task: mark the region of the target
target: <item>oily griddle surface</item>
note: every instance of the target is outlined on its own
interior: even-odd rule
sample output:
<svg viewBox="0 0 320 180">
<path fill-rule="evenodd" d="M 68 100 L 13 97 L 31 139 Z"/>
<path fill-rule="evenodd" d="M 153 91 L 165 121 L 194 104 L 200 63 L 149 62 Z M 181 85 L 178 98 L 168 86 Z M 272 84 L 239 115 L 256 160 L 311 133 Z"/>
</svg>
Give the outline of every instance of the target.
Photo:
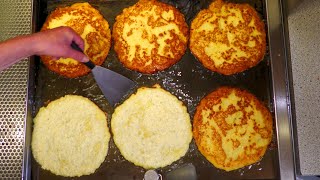
<svg viewBox="0 0 320 180">
<path fill-rule="evenodd" d="M 145 86 L 151 86 L 157 83 L 170 92 L 178 97 L 187 106 L 191 119 L 193 119 L 195 108 L 201 99 L 216 88 L 224 85 L 238 87 L 246 89 L 255 95 L 266 105 L 273 114 L 271 78 L 269 62 L 270 61 L 268 50 L 263 60 L 257 66 L 239 74 L 228 76 L 221 75 L 210 71 L 204 68 L 191 53 L 188 48 L 185 54 L 179 62 L 168 69 L 152 75 L 143 74 L 126 69 L 118 60 L 115 52 L 112 46 L 108 56 L 103 66 L 128 77 L 138 83 L 138 87 Z M 36 68 L 36 89 L 33 116 L 35 116 L 39 109 L 51 101 L 68 94 L 72 94 L 81 95 L 90 99 L 94 102 L 104 111 L 108 114 L 108 124 L 110 129 L 110 122 L 113 109 L 107 102 L 91 74 L 75 79 L 69 79 L 52 72 L 45 67 L 38 58 Z M 217 169 L 202 156 L 198 150 L 193 139 L 186 155 L 179 160 L 166 167 L 157 170 L 165 178 L 165 174 L 185 164 L 192 163 L 196 168 L 198 179 L 277 179 L 279 175 L 279 170 L 277 156 L 275 128 L 274 129 L 273 141 L 261 161 L 252 165 L 234 171 L 228 172 Z M 142 179 L 146 170 L 131 163 L 124 159 L 115 145 L 111 137 L 108 154 L 102 165 L 98 168 L 94 174 L 77 178 L 67 178 L 55 175 L 46 170 L 41 169 L 39 164 L 32 158 L 32 179 L 43 179 L 47 180 L 56 179 L 112 179 L 116 180 L 127 179 Z M 111 29 L 115 21 L 115 17 L 122 12 L 123 8 L 133 5 L 136 1 L 127 0 L 113 1 L 92 0 L 88 2 L 101 12 L 106 20 L 108 21 Z M 188 25 L 200 10 L 209 6 L 210 0 L 160 0 L 178 8 L 185 16 Z M 50 0 L 48 1 L 40 0 L 37 5 L 38 15 L 37 28 L 40 29 L 48 14 L 57 7 L 64 6 L 83 1 L 67 0 Z M 256 9 L 266 24 L 265 3 L 261 0 L 233 0 L 229 2 L 248 3 Z M 135 89 L 122 99 L 124 100 L 137 89 Z"/>
</svg>

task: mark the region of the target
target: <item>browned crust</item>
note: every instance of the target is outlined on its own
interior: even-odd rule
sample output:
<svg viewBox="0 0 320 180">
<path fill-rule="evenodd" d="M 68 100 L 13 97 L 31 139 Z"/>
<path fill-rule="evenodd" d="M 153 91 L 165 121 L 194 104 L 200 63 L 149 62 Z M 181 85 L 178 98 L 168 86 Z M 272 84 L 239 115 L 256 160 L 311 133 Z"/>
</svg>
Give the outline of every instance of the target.
<svg viewBox="0 0 320 180">
<path fill-rule="evenodd" d="M 226 3 L 221 0 L 217 0 L 211 4 L 208 9 L 201 10 L 192 22 L 190 32 L 190 42 L 189 46 L 191 51 L 205 67 L 211 70 L 225 75 L 229 75 L 245 71 L 246 70 L 257 65 L 263 58 L 265 54 L 266 50 L 266 40 L 265 25 L 254 8 L 247 4 Z M 257 30 L 261 33 L 260 38 L 261 42 L 260 43 L 257 37 L 253 37 L 246 33 L 242 33 L 241 36 L 236 36 L 237 40 L 234 44 L 239 47 L 244 51 L 250 53 L 249 57 L 233 58 L 232 63 L 225 63 L 220 67 L 215 66 L 213 59 L 206 55 L 204 48 L 209 42 L 219 42 L 224 44 L 229 45 L 229 42 L 227 38 L 227 31 L 232 33 L 240 30 L 244 30 L 246 32 L 252 32 L 253 28 L 248 26 L 249 22 L 250 24 L 251 19 L 254 19 L 254 23 Z M 226 31 L 222 31 L 218 28 L 215 29 L 213 33 L 197 33 L 195 30 L 201 26 L 207 19 L 213 16 L 216 12 L 220 12 L 222 7 L 231 8 L 236 8 L 241 10 L 243 18 L 245 22 L 239 24 L 238 26 L 234 27 L 231 25 L 227 25 L 228 29 Z M 254 48 L 246 46 L 240 44 L 242 43 L 247 43 L 250 38 L 255 41 L 256 45 Z M 231 50 L 222 55 L 224 59 L 231 60 L 230 54 L 234 52 Z M 217 39 L 216 35 L 222 35 L 226 38 L 222 39 Z M 215 21 L 214 24 L 219 26 L 218 21 Z"/>
<path fill-rule="evenodd" d="M 245 114 L 244 117 L 250 116 L 250 114 L 245 112 L 244 108 L 249 106 L 250 102 L 253 101 L 256 106 L 258 111 L 260 111 L 265 119 L 264 123 L 266 127 L 260 128 L 255 124 L 254 128 L 255 132 L 260 134 L 262 138 L 268 139 L 270 145 L 272 138 L 272 130 L 273 123 L 271 114 L 268 110 L 255 96 L 248 92 L 244 90 L 239 89 L 230 87 L 220 87 L 203 98 L 197 107 L 196 110 L 193 121 L 193 136 L 200 152 L 214 165 L 218 168 L 223 169 L 228 171 L 237 169 L 256 162 L 260 160 L 265 153 L 268 146 L 256 148 L 254 147 L 257 152 L 251 155 L 244 153 L 237 159 L 225 165 L 226 154 L 222 148 L 222 141 L 221 137 L 217 131 L 207 123 L 204 123 L 201 115 L 202 111 L 210 109 L 215 105 L 220 103 L 222 98 L 226 98 L 234 90 L 236 95 L 242 98 L 241 103 L 239 104 L 241 111 Z M 235 110 L 234 106 L 229 106 L 226 111 L 221 111 L 217 112 L 211 111 L 210 116 L 210 120 L 214 120 L 221 130 L 225 136 L 227 130 L 229 130 L 233 128 L 238 125 L 231 125 L 226 122 L 225 118 L 229 114 L 233 113 L 238 110 Z M 203 142 L 204 132 L 208 130 L 212 130 L 213 134 L 211 141 L 211 143 L 214 147 L 213 149 L 209 149 L 205 144 L 209 142 Z M 241 125 L 247 124 L 247 119 L 242 117 Z M 236 147 L 238 143 L 234 142 L 234 147 Z"/>
<path fill-rule="evenodd" d="M 65 7 L 59 7 L 52 12 L 47 18 L 41 30 L 44 31 L 48 29 L 49 22 L 60 17 L 65 14 L 82 15 L 81 19 L 77 19 L 69 22 L 67 24 L 80 35 L 83 33 L 85 25 L 89 24 L 97 30 L 100 34 L 100 35 L 96 32 L 91 32 L 87 35 L 85 39 L 87 42 L 84 46 L 89 48 L 85 50 L 85 54 L 97 65 L 101 65 L 105 60 L 108 54 L 111 44 L 111 34 L 108 23 L 103 17 L 100 12 L 87 3 L 76 3 L 72 5 Z M 61 75 L 71 78 L 73 78 L 85 75 L 91 71 L 83 64 L 78 62 L 75 64 L 68 64 L 68 65 L 56 62 L 51 56 L 41 56 L 42 62 L 51 70 Z M 94 22 L 90 19 L 94 17 L 98 18 Z M 99 57 L 96 57 L 97 54 L 103 54 Z"/>
<path fill-rule="evenodd" d="M 155 0 L 140 0 L 139 2 L 129 8 L 125 8 L 121 14 L 116 17 L 116 21 L 113 27 L 113 31 L 112 36 L 114 40 L 114 48 L 117 54 L 119 61 L 124 64 L 127 68 L 148 74 L 163 70 L 169 67 L 179 61 L 184 54 L 187 47 L 187 43 L 189 36 L 188 26 L 185 21 L 184 15 L 172 6 Z M 156 40 L 157 38 L 154 34 L 152 40 L 148 42 L 155 44 L 155 48 L 152 50 L 151 57 L 146 54 L 142 57 L 137 57 L 137 52 L 131 63 L 128 59 L 128 46 L 122 35 L 125 23 L 134 23 L 134 21 L 130 20 L 129 17 L 138 16 L 141 11 L 147 10 L 151 10 L 153 6 L 157 8 L 157 14 L 161 14 L 161 12 L 166 11 L 172 10 L 175 18 L 172 20 L 168 20 L 167 23 L 175 23 L 186 38 L 186 43 L 179 39 L 178 35 L 171 31 L 165 32 L 171 34 L 172 39 L 166 41 L 167 45 L 166 48 L 173 52 L 173 58 L 159 55 L 157 51 L 159 46 Z M 157 20 L 153 20 L 151 16 L 148 21 L 148 24 L 154 27 L 159 27 L 163 25 Z M 152 63 L 148 65 L 144 64 L 151 59 Z M 163 20 L 163 18 L 158 18 Z M 139 47 L 136 48 L 139 50 Z M 162 36 L 161 34 L 158 36 Z"/>
</svg>

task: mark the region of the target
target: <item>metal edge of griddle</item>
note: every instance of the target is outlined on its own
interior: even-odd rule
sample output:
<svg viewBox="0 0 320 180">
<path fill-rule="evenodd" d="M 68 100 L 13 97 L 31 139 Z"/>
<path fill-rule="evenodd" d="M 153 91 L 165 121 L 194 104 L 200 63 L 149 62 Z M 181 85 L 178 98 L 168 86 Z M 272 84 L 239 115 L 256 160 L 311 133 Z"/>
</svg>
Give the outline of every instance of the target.
<svg viewBox="0 0 320 180">
<path fill-rule="evenodd" d="M 35 59 L 33 56 L 29 58 L 29 62 L 28 64 L 29 68 L 28 77 L 27 94 L 26 109 L 26 113 L 24 125 L 24 131 L 25 135 L 24 146 L 23 158 L 22 171 L 21 171 L 23 180 L 30 180 L 31 178 L 31 147 L 32 119 L 33 121 L 32 116 L 33 104 L 35 92 L 35 70 L 36 66 L 35 63 Z M 37 0 L 31 0 L 31 10 L 32 18 L 30 28 L 31 26 L 31 33 L 37 32 L 36 31 L 36 22 L 37 12 L 36 8 Z"/>
<path fill-rule="evenodd" d="M 275 116 L 277 135 L 279 165 L 280 179 L 295 179 L 296 174 L 295 172 L 294 157 L 294 153 L 292 131 L 292 120 L 290 112 L 290 92 L 288 88 L 289 83 L 288 72 L 288 59 L 286 45 L 287 45 L 286 40 L 287 33 L 286 28 L 286 16 L 284 10 L 285 10 L 283 0 L 273 1 L 275 0 L 266 0 L 267 11 L 267 15 L 269 38 L 269 43 L 271 63 L 272 83 L 273 89 L 273 93 Z"/>
</svg>

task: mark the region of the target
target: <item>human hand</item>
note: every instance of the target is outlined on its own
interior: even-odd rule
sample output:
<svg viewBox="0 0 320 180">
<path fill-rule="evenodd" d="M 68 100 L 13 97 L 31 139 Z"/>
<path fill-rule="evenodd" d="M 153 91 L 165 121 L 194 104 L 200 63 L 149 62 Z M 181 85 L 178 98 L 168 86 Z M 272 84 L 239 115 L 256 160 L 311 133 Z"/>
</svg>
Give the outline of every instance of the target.
<svg viewBox="0 0 320 180">
<path fill-rule="evenodd" d="M 34 50 L 34 54 L 39 55 L 44 55 L 51 56 L 55 59 L 59 59 L 60 57 L 64 57 L 64 58 L 68 57 L 72 58 L 81 62 L 87 62 L 89 59 L 86 55 L 82 53 L 75 50 L 71 47 L 71 43 L 74 42 L 83 50 L 84 48 L 84 42 L 82 38 L 73 30 L 69 27 L 60 27 L 52 29 L 51 29 L 37 33 L 31 35 L 33 39 Z"/>
</svg>

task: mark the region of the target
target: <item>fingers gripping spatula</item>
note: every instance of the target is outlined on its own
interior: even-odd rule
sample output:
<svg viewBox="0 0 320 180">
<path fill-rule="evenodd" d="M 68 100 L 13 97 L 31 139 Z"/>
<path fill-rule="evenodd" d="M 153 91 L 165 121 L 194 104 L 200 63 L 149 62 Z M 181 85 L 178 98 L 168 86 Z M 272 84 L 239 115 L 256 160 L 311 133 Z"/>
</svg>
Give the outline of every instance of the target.
<svg viewBox="0 0 320 180">
<path fill-rule="evenodd" d="M 89 61 L 84 63 L 88 68 L 90 68 L 97 83 L 99 87 L 110 104 L 111 105 L 113 106 L 120 101 L 120 99 L 130 91 L 136 84 L 136 83 L 126 77 L 122 76 L 122 75 L 110 70 L 94 64 L 90 59 Z M 73 42 L 71 45 L 72 48 L 83 53 L 82 49 L 78 47 L 78 45 Z"/>
</svg>

